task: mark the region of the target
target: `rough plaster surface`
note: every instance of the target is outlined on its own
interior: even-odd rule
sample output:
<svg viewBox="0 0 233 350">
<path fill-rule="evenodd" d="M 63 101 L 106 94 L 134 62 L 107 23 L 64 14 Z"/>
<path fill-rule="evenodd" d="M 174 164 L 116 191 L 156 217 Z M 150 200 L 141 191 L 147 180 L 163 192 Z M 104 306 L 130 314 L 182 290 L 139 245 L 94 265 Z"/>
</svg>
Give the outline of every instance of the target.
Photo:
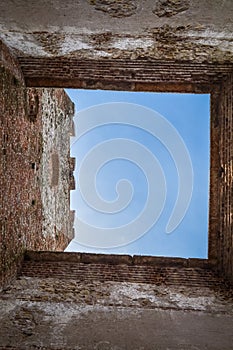
<svg viewBox="0 0 233 350">
<path fill-rule="evenodd" d="M 165 285 L 158 286 L 150 284 L 125 283 L 109 282 L 101 283 L 97 281 L 90 283 L 80 283 L 80 281 L 48 278 L 47 279 L 22 277 L 13 284 L 9 290 L 0 295 L 0 349 L 7 345 L 14 349 L 118 349 L 212 349 L 230 349 L 233 341 L 232 333 L 233 315 L 231 300 L 209 288 L 196 288 L 177 286 L 169 287 Z"/>
<path fill-rule="evenodd" d="M 41 161 L 41 172 L 40 176 L 43 219 L 43 224 L 42 233 L 44 237 L 52 237 L 56 240 L 62 235 L 69 235 L 72 231 L 73 224 L 70 219 L 70 170 L 69 166 L 70 150 L 70 133 L 72 125 L 72 119 L 74 112 L 74 106 L 62 89 L 37 89 L 39 95 L 40 93 L 42 124 L 42 143 L 43 151 Z"/>
<path fill-rule="evenodd" d="M 225 293 L 221 289 L 215 290 L 212 288 L 200 286 L 198 291 L 196 287 L 178 286 L 169 286 L 165 284 L 156 285 L 147 283 L 119 282 L 106 281 L 103 283 L 97 280 L 90 282 L 82 282 L 78 280 L 70 279 L 45 278 L 29 277 L 22 276 L 17 280 L 14 283 L 1 297 L 5 300 L 14 298 L 30 302 L 34 302 L 77 303 L 83 305 L 96 305 L 107 306 L 128 307 L 156 309 L 155 308 L 184 310 L 203 311 L 213 313 L 233 315 L 232 300 L 232 295 Z"/>
<path fill-rule="evenodd" d="M 174 0 L 119 1 L 109 0 L 69 0 L 65 2 L 60 0 L 50 1 L 42 0 L 28 4 L 26 0 L 21 1 L 9 0 L 0 3 L 0 38 L 4 40 L 8 46 L 12 47 L 18 56 L 51 57 L 65 56 L 69 57 L 90 58 L 108 57 L 129 58 L 134 59 L 140 57 L 160 59 L 172 59 L 187 60 L 192 59 L 200 61 L 231 61 L 233 54 L 232 34 L 233 28 L 232 20 L 233 14 L 233 4 L 231 0 L 216 0 L 212 1 L 188 0 L 184 1 Z"/>
</svg>

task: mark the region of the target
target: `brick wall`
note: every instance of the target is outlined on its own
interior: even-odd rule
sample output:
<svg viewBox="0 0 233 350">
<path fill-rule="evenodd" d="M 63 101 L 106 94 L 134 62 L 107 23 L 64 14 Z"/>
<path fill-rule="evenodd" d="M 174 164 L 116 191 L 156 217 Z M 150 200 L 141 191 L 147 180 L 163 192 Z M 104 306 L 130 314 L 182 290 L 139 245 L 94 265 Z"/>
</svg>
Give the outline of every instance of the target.
<svg viewBox="0 0 233 350">
<path fill-rule="evenodd" d="M 65 87 L 95 89 L 125 90 L 132 91 L 156 91 L 205 92 L 210 90 L 210 85 L 218 84 L 233 68 L 232 64 L 205 63 L 183 62 L 179 62 L 171 60 L 166 61 L 141 59 L 134 60 L 112 59 L 80 59 L 56 57 L 57 58 L 20 57 L 19 60 L 25 79 L 27 86 Z"/>
<path fill-rule="evenodd" d="M 218 236 L 218 245 L 217 249 L 218 255 L 218 265 L 220 270 L 225 275 L 233 282 L 233 74 L 231 74 L 221 87 L 219 117 L 220 124 L 219 151 L 220 170 L 219 175 L 220 180 L 219 188 L 220 186 L 219 207 L 219 216 L 220 218 Z"/>
<path fill-rule="evenodd" d="M 42 150 L 41 129 L 41 122 L 38 118 L 35 122 L 31 122 L 26 111 L 26 90 L 23 79 L 20 79 L 21 73 L 7 49 L 1 45 L 2 57 L 11 57 L 11 59 L 5 59 L 1 61 L 0 70 L 0 138 L 1 145 L 0 154 L 0 242 L 0 286 L 8 283 L 16 271 L 18 262 L 26 246 L 36 250 L 40 245 L 44 246 L 43 242 L 39 241 L 39 233 L 42 229 L 42 220 L 41 201 L 39 183 L 37 180 L 37 170 L 31 166 L 41 157 Z"/>
<path fill-rule="evenodd" d="M 40 90 L 26 89 L 17 61 L 7 48 L 1 42 L 0 49 L 0 171 L 0 288 L 9 283 L 14 276 L 25 249 L 43 250 L 52 249 L 64 249 L 70 240 L 69 192 L 70 184 L 69 151 L 69 130 L 74 106 L 62 90 Z M 58 185 L 53 186 L 51 179 L 55 170 L 48 171 L 48 176 L 41 181 L 41 174 L 47 171 L 50 166 L 51 152 L 58 154 L 60 160 Z M 49 214 L 53 216 L 49 224 L 50 230 L 45 231 L 46 217 L 50 203 L 56 197 L 56 203 Z M 46 129 L 45 120 L 52 124 L 52 129 L 55 136 L 51 138 Z"/>
<path fill-rule="evenodd" d="M 72 279 L 82 282 L 88 282 L 97 281 L 104 282 L 109 281 L 126 282 L 160 284 L 174 285 L 196 287 L 200 286 L 205 287 L 216 287 L 223 284 L 223 280 L 213 273 L 211 264 L 206 259 L 189 259 L 175 258 L 153 257 L 142 256 L 114 255 L 75 253 L 27 252 L 25 256 L 25 260 L 20 274 L 27 277 L 45 278 Z"/>
</svg>

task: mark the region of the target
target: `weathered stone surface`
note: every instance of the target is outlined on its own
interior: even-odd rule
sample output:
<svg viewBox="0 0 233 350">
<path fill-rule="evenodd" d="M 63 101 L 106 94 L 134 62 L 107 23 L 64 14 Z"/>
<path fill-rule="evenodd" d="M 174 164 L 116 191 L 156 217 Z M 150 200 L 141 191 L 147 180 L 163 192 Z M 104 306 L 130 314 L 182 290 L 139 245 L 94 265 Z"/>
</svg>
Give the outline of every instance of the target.
<svg viewBox="0 0 233 350">
<path fill-rule="evenodd" d="M 170 17 L 184 11 L 188 9 L 190 4 L 190 0 L 158 0 L 155 8 L 153 11 L 157 16 L 162 17 Z"/>
<path fill-rule="evenodd" d="M 23 276 L 16 280 L 8 290 L 1 294 L 1 306 L 3 306 L 3 301 L 9 302 L 15 299 L 18 301 L 39 302 L 57 302 L 72 303 L 94 305 L 132 307 L 138 308 L 143 307 L 156 309 L 157 308 L 203 311 L 217 313 L 225 313 L 233 316 L 232 303 L 233 294 L 229 290 L 228 292 L 220 285 L 215 289 L 211 284 L 204 286 L 201 279 L 198 289 L 190 284 L 185 286 L 178 283 L 171 285 L 165 283 L 159 284 L 128 282 L 120 282 L 106 281 L 103 283 L 97 280 L 89 281 L 83 281 L 72 279 L 51 277 L 47 278 L 31 277 L 27 277 Z"/>
<path fill-rule="evenodd" d="M 134 1 L 130 0 L 117 0 L 119 1 L 111 0 L 90 0 L 90 4 L 94 5 L 95 9 L 98 10 L 102 11 L 107 14 L 108 14 L 113 17 L 117 17 L 119 18 L 124 17 L 128 17 L 132 15 L 136 12 L 137 8 L 137 6 Z"/>
<path fill-rule="evenodd" d="M 70 158 L 70 132 L 72 125 L 72 118 L 74 114 L 74 108 L 73 104 L 69 99 L 63 89 L 39 89 L 36 90 L 40 97 L 40 102 L 42 125 L 42 140 L 43 152 L 41 158 L 41 172 L 40 177 L 43 219 L 43 224 L 42 233 L 45 238 L 49 237 L 53 237 L 54 241 L 54 245 L 50 246 L 50 250 L 55 250 L 59 247 L 60 250 L 64 250 L 70 240 L 68 236 L 72 229 L 73 224 L 70 220 L 70 179 L 72 179 L 72 171 L 70 174 L 70 168 L 69 164 Z M 62 236 L 64 241 L 57 245 Z"/>
<path fill-rule="evenodd" d="M 101 283 L 97 281 L 81 283 L 80 281 L 54 278 L 37 278 L 21 277 L 4 293 L 0 293 L 0 349 L 10 345 L 14 349 L 130 349 L 196 349 L 230 349 L 232 337 L 233 314 L 232 310 L 231 297 L 220 289 L 216 290 L 209 287 L 174 286 L 148 284 L 109 282 Z"/>
<path fill-rule="evenodd" d="M 13 49 L 17 56 L 52 57 L 71 57 L 84 59 L 115 58 L 135 59 L 141 57 L 165 60 L 171 59 L 178 60 L 210 61 L 230 62 L 233 56 L 232 31 L 233 4 L 231 0 L 221 1 L 155 0 L 127 0 L 88 0 L 84 1 L 68 0 L 65 5 L 61 0 L 48 1 L 41 0 L 39 4 L 33 4 L 29 6 L 26 0 L 21 1 L 19 6 L 15 0 L 0 3 L 0 37 Z M 27 13 L 27 21 L 25 21 L 25 13 Z"/>
</svg>

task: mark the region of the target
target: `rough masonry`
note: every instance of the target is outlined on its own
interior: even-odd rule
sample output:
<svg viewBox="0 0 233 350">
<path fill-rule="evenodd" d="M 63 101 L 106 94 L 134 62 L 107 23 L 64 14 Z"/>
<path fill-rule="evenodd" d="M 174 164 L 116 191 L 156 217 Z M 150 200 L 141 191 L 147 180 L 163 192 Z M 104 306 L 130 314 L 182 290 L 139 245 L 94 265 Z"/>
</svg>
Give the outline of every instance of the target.
<svg viewBox="0 0 233 350">
<path fill-rule="evenodd" d="M 1 287 L 7 284 L 15 274 L 25 249 L 46 250 L 64 250 L 72 237 L 72 215 L 69 202 L 70 191 L 73 187 L 73 174 L 74 162 L 70 158 L 69 139 L 72 126 L 72 119 L 74 112 L 74 106 L 62 89 L 27 89 L 24 83 L 21 72 L 16 62 L 6 47 L 1 43 L 0 82 L 1 86 L 0 91 L 0 134 L 1 138 L 0 161 L 0 185 L 1 201 L 0 214 L 1 222 L 0 245 L 0 283 Z"/>
<path fill-rule="evenodd" d="M 230 350 L 232 343 L 232 290 L 214 273 L 206 260 L 150 257 L 67 253 L 55 252 L 28 252 L 24 262 L 21 275 L 0 297 L 0 350 L 6 346 L 11 349 L 80 350 L 112 350 L 130 349 L 145 350 L 179 349 L 192 350 L 198 349 L 215 350 L 219 349 Z"/>
</svg>

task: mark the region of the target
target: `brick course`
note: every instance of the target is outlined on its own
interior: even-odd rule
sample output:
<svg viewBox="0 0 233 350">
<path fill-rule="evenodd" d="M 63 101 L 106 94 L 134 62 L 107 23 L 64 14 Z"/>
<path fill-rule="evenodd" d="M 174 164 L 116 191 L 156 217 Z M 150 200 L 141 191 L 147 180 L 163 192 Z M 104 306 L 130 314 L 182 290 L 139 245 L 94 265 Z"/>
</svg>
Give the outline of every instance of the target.
<svg viewBox="0 0 233 350">
<path fill-rule="evenodd" d="M 152 257 L 140 256 L 114 255 L 75 253 L 27 252 L 25 258 L 20 275 L 28 277 L 44 278 L 73 279 L 82 282 L 88 282 L 97 281 L 104 282 L 108 281 L 125 282 L 144 283 L 174 285 L 193 287 L 216 287 L 225 285 L 225 281 L 218 276 L 213 270 L 211 264 L 207 260 L 201 259 L 190 259 L 174 258 Z"/>
<path fill-rule="evenodd" d="M 231 74 L 221 87 L 219 119 L 220 123 L 219 152 L 220 169 L 219 180 L 220 181 L 219 186 L 220 190 L 219 197 L 219 214 L 220 218 L 218 236 L 217 255 L 218 253 L 218 266 L 220 271 L 233 283 L 233 74 Z"/>
<path fill-rule="evenodd" d="M 194 92 L 209 91 L 211 85 L 220 83 L 233 69 L 233 64 L 218 64 L 185 62 L 150 60 L 143 59 L 133 60 L 111 59 L 85 59 L 85 60 L 70 58 L 56 58 L 18 57 L 27 85 L 31 86 L 64 87 L 95 89 L 127 90 L 130 91 L 175 91 Z"/>
</svg>

